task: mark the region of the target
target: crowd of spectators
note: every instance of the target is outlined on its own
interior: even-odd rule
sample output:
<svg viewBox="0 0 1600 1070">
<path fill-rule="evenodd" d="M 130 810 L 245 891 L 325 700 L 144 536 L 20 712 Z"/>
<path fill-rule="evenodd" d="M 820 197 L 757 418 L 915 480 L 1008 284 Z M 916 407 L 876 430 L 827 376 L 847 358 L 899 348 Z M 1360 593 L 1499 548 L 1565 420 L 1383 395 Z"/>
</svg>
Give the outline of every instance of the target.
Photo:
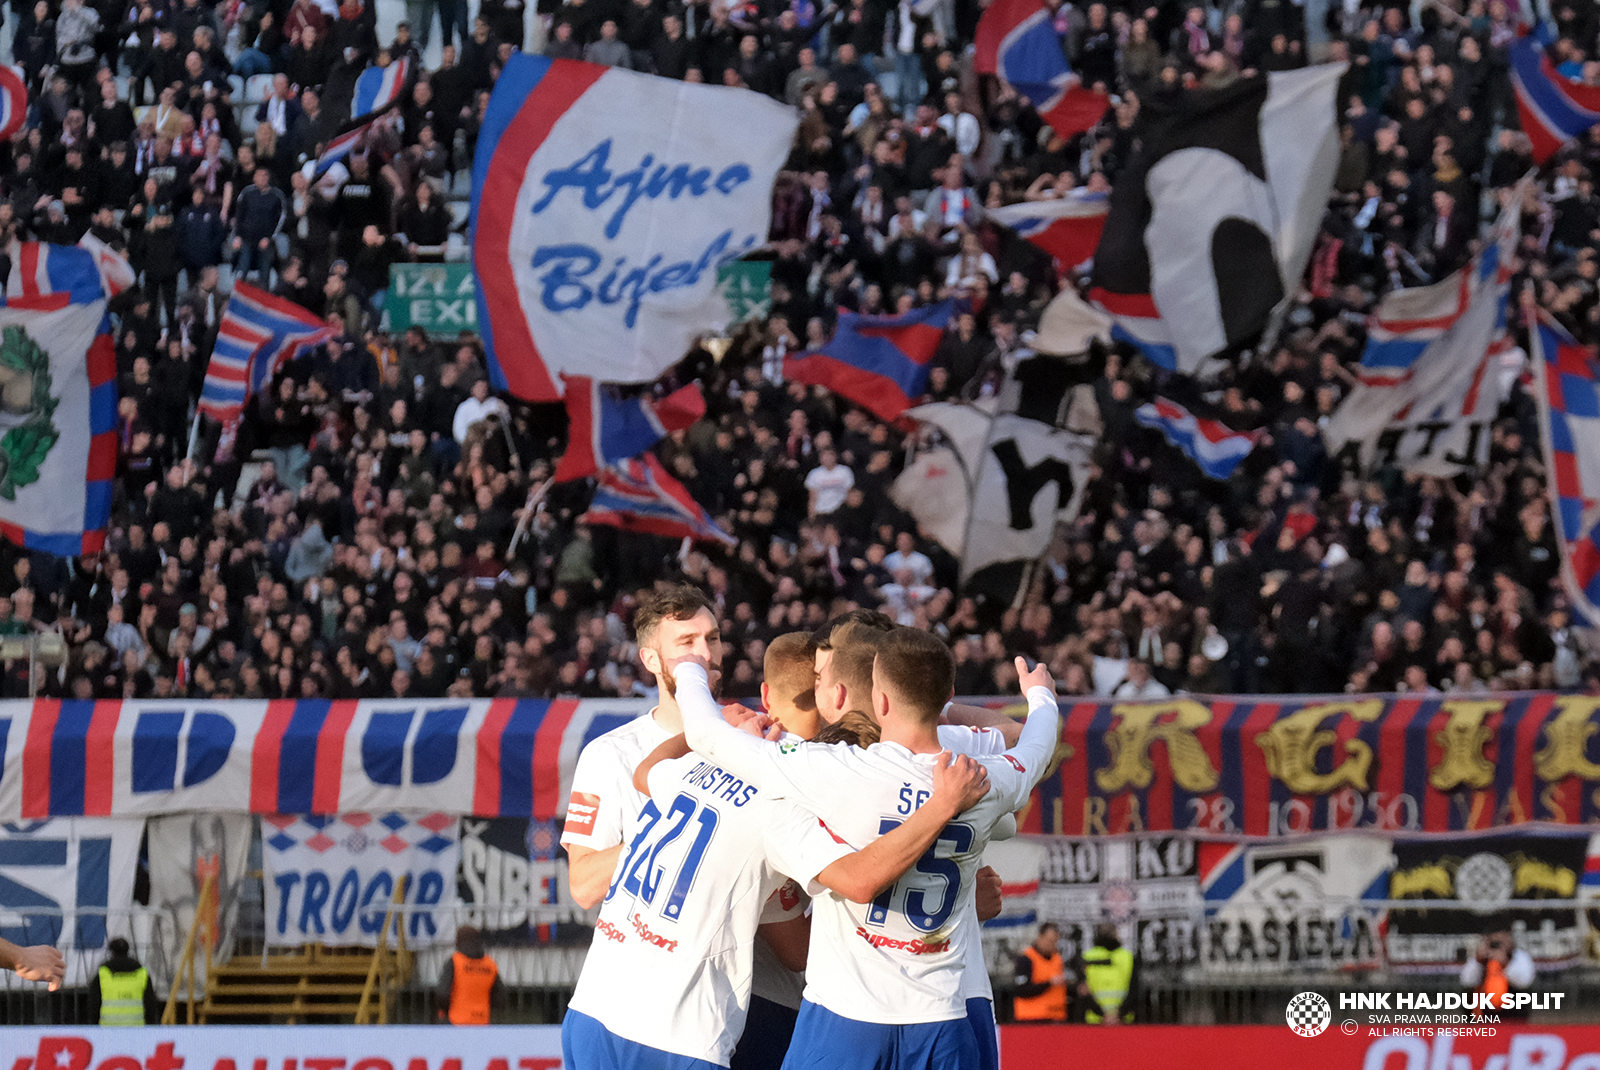
<svg viewBox="0 0 1600 1070">
<path fill-rule="evenodd" d="M 1070 693 L 1449 691 L 1600 687 L 1600 675 L 1556 583 L 1558 561 L 1527 385 L 1518 382 L 1496 425 L 1488 466 L 1453 480 L 1353 470 L 1321 441 L 1326 417 L 1350 391 L 1371 305 L 1388 288 L 1434 281 L 1461 264 L 1530 158 L 1512 106 L 1505 54 L 1515 26 L 1503 0 L 1435 0 L 1414 25 L 1406 6 L 1341 3 L 1309 39 L 1302 6 L 1282 1 L 1051 5 L 1064 50 L 1085 82 L 1113 93 L 1105 119 L 1083 137 L 1058 137 L 1022 98 L 972 69 L 974 0 L 695 0 L 579 0 L 527 10 L 519 1 L 407 0 L 410 23 L 380 42 L 374 0 L 44 0 L 14 7 L 14 54 L 34 93 L 27 129 L 0 150 L 3 238 L 74 242 L 87 231 L 127 252 L 142 285 L 116 302 L 121 450 L 112 534 L 104 554 L 72 560 L 0 550 L 0 634 L 60 630 L 70 651 L 60 671 L 9 661 L 0 694 L 334 698 L 443 695 L 645 695 L 626 629 L 638 589 L 664 577 L 703 584 L 726 621 L 725 691 L 753 695 L 765 643 L 852 605 L 880 608 L 950 640 L 962 694 L 1010 693 L 1012 651 L 1044 659 Z M 722 355 L 692 352 L 663 385 L 701 381 L 707 418 L 661 444 L 661 457 L 738 543 L 690 547 L 582 522 L 587 486 L 563 483 L 527 507 L 564 443 L 562 410 L 493 397 L 476 339 L 381 330 L 390 264 L 446 256 L 486 95 L 511 51 L 536 44 L 549 54 L 763 91 L 800 109 L 800 133 L 774 195 L 771 314 L 742 328 Z M 1133 408 L 1171 383 L 1130 350 L 1098 346 L 1072 360 L 1031 355 L 1028 333 L 1055 292 L 1083 281 L 991 221 L 990 208 L 1113 184 L 1135 148 L 1141 103 L 1302 65 L 1323 52 L 1351 63 L 1340 89 L 1343 151 L 1322 245 L 1277 345 L 1190 389 L 1232 426 L 1266 433 L 1230 482 L 1210 481 L 1133 419 Z M 909 458 L 908 432 L 783 375 L 786 356 L 827 339 L 836 308 L 890 312 L 948 296 L 961 300 L 929 384 L 932 399 L 988 399 L 1021 376 L 1032 405 L 1078 386 L 1101 433 L 1082 508 L 1020 588 L 958 584 L 959 563 L 892 503 L 888 489 Z M 229 434 L 207 424 L 192 446 L 191 420 L 229 285 L 243 277 L 330 319 L 340 337 L 289 365 Z M 1528 201 L 1519 278 L 1586 340 L 1599 309 L 1599 135 L 1569 151 Z M 361 71 L 406 56 L 421 68 L 404 101 L 355 155 L 315 182 L 309 164 L 344 117 Z M 1562 70 L 1594 77 L 1598 30 L 1592 5 L 1554 4 Z M 244 104 L 238 79 L 268 76 L 266 100 Z M 438 13 L 444 43 L 439 63 L 422 63 Z"/>
</svg>

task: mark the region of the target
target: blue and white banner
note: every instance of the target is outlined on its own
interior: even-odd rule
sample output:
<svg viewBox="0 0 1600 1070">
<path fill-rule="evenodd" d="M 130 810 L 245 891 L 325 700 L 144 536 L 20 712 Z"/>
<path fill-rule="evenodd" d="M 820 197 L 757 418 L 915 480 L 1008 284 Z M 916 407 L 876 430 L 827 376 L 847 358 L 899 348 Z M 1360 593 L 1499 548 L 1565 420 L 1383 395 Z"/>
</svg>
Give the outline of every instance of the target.
<svg viewBox="0 0 1600 1070">
<path fill-rule="evenodd" d="M 495 385 L 529 401 L 559 399 L 562 372 L 617 383 L 652 381 L 683 357 L 698 333 L 725 325 L 731 314 L 717 284 L 716 268 L 767 242 L 772 182 L 789 150 L 797 124 L 795 111 L 750 90 L 690 84 L 615 68 L 514 54 L 495 85 L 474 162 L 472 234 L 480 324 Z"/>
<path fill-rule="evenodd" d="M 264 815 L 262 823 L 267 943 L 296 946 L 312 941 L 332 946 L 375 945 L 399 881 L 407 879 L 404 915 L 408 947 L 453 944 L 455 931 L 456 873 L 459 856 L 459 821 L 454 815 L 442 813 L 354 813 L 331 816 Z"/>
<path fill-rule="evenodd" d="M 66 986 L 82 986 L 97 967 L 110 937 L 127 937 L 127 910 L 131 901 L 144 820 L 61 818 L 52 820 L 0 825 L 0 937 L 22 946 L 50 944 L 62 951 L 67 964 Z"/>
</svg>

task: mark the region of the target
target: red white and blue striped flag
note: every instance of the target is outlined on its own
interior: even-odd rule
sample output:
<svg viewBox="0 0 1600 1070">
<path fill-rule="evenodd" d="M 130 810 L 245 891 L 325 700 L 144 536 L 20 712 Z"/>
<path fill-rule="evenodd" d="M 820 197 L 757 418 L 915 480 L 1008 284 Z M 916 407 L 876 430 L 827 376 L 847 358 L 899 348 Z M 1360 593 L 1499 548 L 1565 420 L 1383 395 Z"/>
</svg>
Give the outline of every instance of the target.
<svg viewBox="0 0 1600 1070">
<path fill-rule="evenodd" d="M 587 523 L 608 525 L 626 531 L 702 541 L 718 541 L 730 546 L 737 545 L 737 540 L 717 526 L 684 486 L 670 474 L 652 454 L 647 454 L 608 467 L 601 472 L 597 490 L 584 519 Z"/>
<path fill-rule="evenodd" d="M 1045 201 L 1025 202 L 996 209 L 990 213 L 995 220 L 1009 227 L 1032 244 L 1053 256 L 1062 270 L 1074 268 L 1092 258 L 1104 229 L 1110 202 L 1109 193 L 1074 189 L 1068 196 Z"/>
<path fill-rule="evenodd" d="M 1227 480 L 1240 463 L 1254 448 L 1260 433 L 1235 431 L 1218 421 L 1198 417 L 1173 401 L 1159 397 L 1135 410 L 1135 417 L 1140 424 L 1161 432 L 1168 442 L 1195 462 L 1205 475 L 1215 480 Z"/>
<path fill-rule="evenodd" d="M 1053 12 L 1040 0 L 996 0 L 984 10 L 975 33 L 975 69 L 980 73 L 995 73 L 1032 103 L 1039 116 L 1063 137 L 1071 137 L 1093 126 L 1103 117 L 1110 103 L 1107 94 L 1083 87 L 1080 78 L 1072 71 L 1055 28 Z"/>
<path fill-rule="evenodd" d="M 606 385 L 584 376 L 563 376 L 565 404 L 569 420 L 569 441 L 553 477 L 557 483 L 586 478 L 606 467 L 638 456 L 675 430 L 687 429 L 705 414 L 705 402 L 697 385 L 685 386 L 656 402 L 645 396 L 619 397 Z"/>
<path fill-rule="evenodd" d="M 382 110 L 400 101 L 408 82 L 411 66 L 410 57 L 402 57 L 383 67 L 375 66 L 368 67 L 358 78 L 353 95 L 351 113 L 352 117 L 359 118 Z"/>
<path fill-rule="evenodd" d="M 867 409 L 883 421 L 892 421 L 911 406 L 924 393 L 943 334 L 956 309 L 953 301 L 946 300 L 896 316 L 866 316 L 841 310 L 833 339 L 819 349 L 794 355 L 784 362 L 784 376 L 790 380 L 821 386 Z"/>
<path fill-rule="evenodd" d="M 85 304 L 103 297 L 106 287 L 95 253 L 86 247 L 32 242 L 12 242 L 7 251 L 11 260 L 11 270 L 5 285 L 5 305 L 41 309 L 58 309 L 70 304 Z"/>
<path fill-rule="evenodd" d="M 1558 327 L 1542 322 L 1530 332 L 1531 358 L 1540 386 L 1535 392 L 1541 418 L 1548 487 L 1558 529 L 1561 554 L 1560 576 L 1577 618 L 1591 626 L 1600 626 L 1600 484 L 1600 371 L 1590 347 L 1580 345 Z"/>
<path fill-rule="evenodd" d="M 1542 46 L 1542 38 L 1554 36 L 1548 27 L 1541 28 L 1515 40 L 1510 47 L 1511 74 L 1521 126 L 1529 138 L 1535 163 L 1543 165 L 1564 145 L 1600 122 L 1600 88 L 1569 79 L 1558 72 Z"/>
<path fill-rule="evenodd" d="M 251 396 L 267 387 L 283 363 L 339 334 L 339 329 L 320 320 L 293 303 L 241 282 L 236 284 L 224 314 L 203 387 L 198 410 L 226 426 L 235 421 Z"/>
</svg>

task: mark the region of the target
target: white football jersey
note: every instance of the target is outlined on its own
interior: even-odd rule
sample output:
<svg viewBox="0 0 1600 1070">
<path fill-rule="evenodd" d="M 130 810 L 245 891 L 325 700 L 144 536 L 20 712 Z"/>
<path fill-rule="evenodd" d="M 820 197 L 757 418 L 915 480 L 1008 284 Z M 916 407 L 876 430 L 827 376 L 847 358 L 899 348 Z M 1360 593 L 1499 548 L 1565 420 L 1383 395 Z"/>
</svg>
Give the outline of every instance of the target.
<svg viewBox="0 0 1600 1070">
<path fill-rule="evenodd" d="M 765 939 L 754 941 L 752 971 L 752 995 L 798 1011 L 802 1002 L 805 980 L 804 971 L 794 971 L 785 966 Z M 760 919 L 761 926 L 791 920 L 806 914 L 812 899 L 791 879 L 773 892 Z"/>
<path fill-rule="evenodd" d="M 821 890 L 813 878 L 831 863 L 851 853 L 852 849 L 828 833 L 816 816 L 793 802 L 776 799 L 695 754 L 659 764 L 648 773 L 651 796 L 629 830 L 629 839 L 601 910 L 571 1006 L 597 1020 L 615 1035 L 655 1049 L 726 1066 L 744 1025 L 751 985 L 752 944 L 770 896 L 792 876 L 804 889 Z"/>
<path fill-rule="evenodd" d="M 603 850 L 622 843 L 623 835 L 648 799 L 634 788 L 632 781 L 636 768 L 654 749 L 674 735 L 658 723 L 653 710 L 592 740 L 580 752 L 574 773 L 561 844 Z"/>
<path fill-rule="evenodd" d="M 1042 687 L 1029 691 L 1030 717 L 1016 748 L 997 757 L 977 758 L 989 772 L 990 791 L 978 804 L 947 825 L 932 848 L 899 881 L 870 904 L 855 904 L 828 893 L 815 897 L 805 999 L 844 1017 L 882 1024 L 910 1024 L 966 1017 L 962 978 L 977 928 L 973 904 L 975 875 L 983 849 L 998 821 L 1023 805 L 1052 758 L 1059 731 L 1059 712 L 1054 695 Z M 690 743 L 707 759 L 771 793 L 799 801 L 825 821 L 831 833 L 860 848 L 902 823 L 932 795 L 935 754 L 914 754 L 897 743 L 879 743 L 867 749 L 792 742 L 768 743 L 723 723 L 698 666 L 680 665 L 678 697 Z"/>
<path fill-rule="evenodd" d="M 963 930 L 959 942 L 966 950 L 966 959 L 962 976 L 961 995 L 963 1002 L 974 997 L 993 1001 L 993 991 L 983 950 L 981 936 L 982 923 L 977 918 L 974 899 L 972 907 L 961 914 L 957 921 Z M 953 725 L 939 725 L 938 734 L 941 745 L 956 754 L 964 754 L 974 757 L 1002 755 L 1006 748 L 1003 734 L 996 728 Z M 1015 823 L 1003 821 L 991 832 L 990 840 L 1009 839 L 1015 834 Z"/>
</svg>

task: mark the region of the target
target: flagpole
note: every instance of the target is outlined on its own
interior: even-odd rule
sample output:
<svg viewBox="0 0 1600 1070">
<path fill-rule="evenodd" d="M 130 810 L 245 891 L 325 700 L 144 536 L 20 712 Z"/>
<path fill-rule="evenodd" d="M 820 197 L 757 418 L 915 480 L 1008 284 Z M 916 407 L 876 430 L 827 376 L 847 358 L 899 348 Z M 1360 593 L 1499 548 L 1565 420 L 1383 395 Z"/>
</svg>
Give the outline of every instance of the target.
<svg viewBox="0 0 1600 1070">
<path fill-rule="evenodd" d="M 201 415 L 198 409 L 194 415 L 191 425 L 191 429 L 188 438 L 188 443 L 185 461 L 193 461 L 198 443 L 198 435 Z"/>
<path fill-rule="evenodd" d="M 509 425 L 511 418 L 508 407 L 507 416 L 500 421 L 508 446 L 510 459 L 516 471 L 521 475 L 523 468 Z"/>
<path fill-rule="evenodd" d="M 553 479 L 547 479 L 531 489 L 522 516 L 519 520 L 509 545 L 506 557 L 508 562 L 513 558 L 521 540 L 525 537 L 535 511 L 553 484 Z"/>
</svg>

